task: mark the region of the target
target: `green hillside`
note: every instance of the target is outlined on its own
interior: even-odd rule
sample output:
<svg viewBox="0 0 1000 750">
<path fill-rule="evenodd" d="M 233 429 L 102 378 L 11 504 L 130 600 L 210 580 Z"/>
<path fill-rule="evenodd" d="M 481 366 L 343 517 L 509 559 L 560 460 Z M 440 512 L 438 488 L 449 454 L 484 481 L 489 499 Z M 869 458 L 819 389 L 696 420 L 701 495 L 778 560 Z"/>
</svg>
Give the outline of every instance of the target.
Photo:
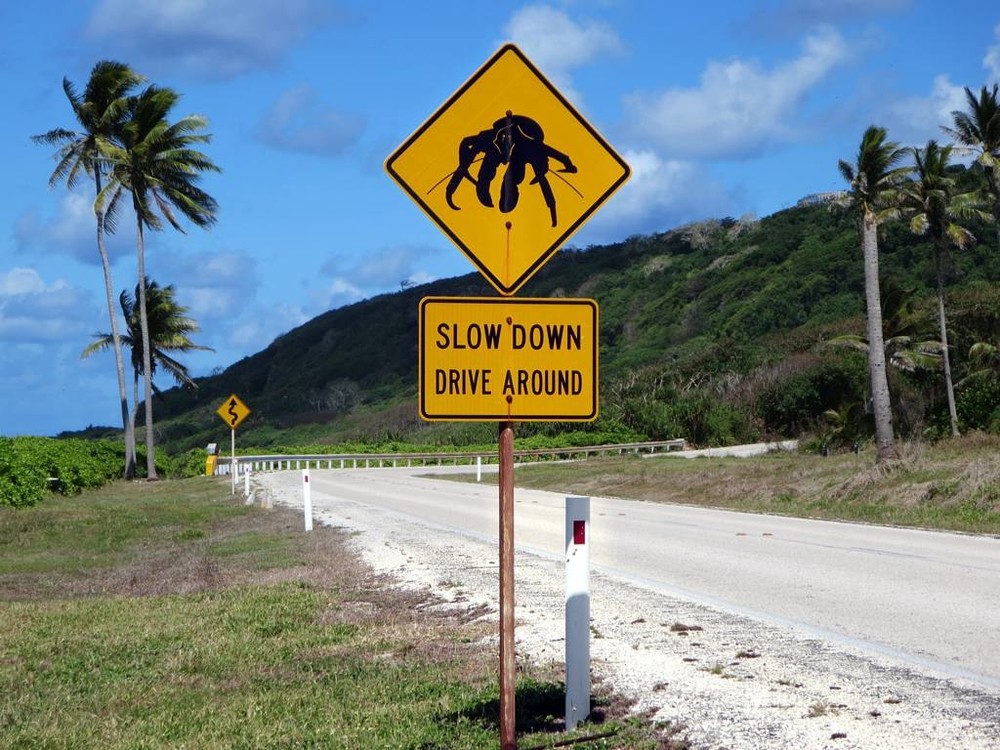
<svg viewBox="0 0 1000 750">
<path fill-rule="evenodd" d="M 821 344 L 839 333 L 863 334 L 863 272 L 855 225 L 849 214 L 826 203 L 805 203 L 759 220 L 713 220 L 605 246 L 562 250 L 522 290 L 518 296 L 594 298 L 600 307 L 602 417 L 593 425 L 525 424 L 518 435 L 569 430 L 659 438 L 680 436 L 705 444 L 832 431 L 843 438 L 865 435 L 866 366 L 863 355 Z M 254 412 L 239 430 L 243 445 L 323 443 L 351 440 L 406 440 L 423 443 L 467 442 L 492 433 L 493 425 L 422 424 L 416 417 L 417 311 L 420 298 L 431 295 L 492 296 L 496 294 L 478 274 L 471 273 L 334 309 L 279 337 L 264 350 L 198 382 L 197 390 L 171 389 L 156 407 L 159 442 L 169 451 L 197 447 L 225 437 L 225 428 L 213 411 L 229 393 L 237 392 Z M 1000 262 L 994 227 L 972 227 L 981 242 L 949 259 L 948 313 L 956 381 L 969 373 L 968 348 L 978 340 L 997 344 Z M 932 247 L 899 223 L 887 227 L 881 239 L 882 279 L 903 290 L 907 305 L 900 313 L 911 334 L 935 339 Z M 940 371 L 894 372 L 890 376 L 899 434 L 934 434 L 944 417 Z M 964 426 L 988 428 L 1000 398 L 994 379 L 959 389 Z M 841 422 L 822 415 L 836 410 Z"/>
</svg>

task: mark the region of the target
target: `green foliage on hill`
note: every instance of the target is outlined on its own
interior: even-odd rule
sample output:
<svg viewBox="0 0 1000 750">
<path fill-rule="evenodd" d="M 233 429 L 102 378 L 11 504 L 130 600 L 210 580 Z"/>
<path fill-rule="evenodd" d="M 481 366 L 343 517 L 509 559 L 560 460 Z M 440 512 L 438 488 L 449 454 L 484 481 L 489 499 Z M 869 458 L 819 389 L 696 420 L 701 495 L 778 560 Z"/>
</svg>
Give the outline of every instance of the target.
<svg viewBox="0 0 1000 750">
<path fill-rule="evenodd" d="M 830 412 L 864 414 L 867 380 L 864 356 L 819 346 L 837 334 L 864 334 L 863 272 L 856 228 L 848 214 L 828 203 L 796 206 L 759 220 L 708 220 L 656 235 L 634 237 L 611 245 L 561 251 L 518 294 L 523 297 L 589 297 L 600 305 L 601 416 L 594 425 L 523 424 L 518 436 L 551 435 L 568 430 L 658 438 L 681 437 L 702 445 L 826 431 Z M 213 411 L 226 396 L 235 391 L 254 411 L 239 431 L 242 444 L 327 444 L 347 440 L 373 442 L 398 439 L 421 444 L 474 444 L 495 439 L 495 425 L 421 423 L 416 417 L 418 300 L 430 295 L 495 296 L 495 292 L 475 273 L 380 296 L 324 313 L 214 376 L 200 379 L 196 390 L 173 389 L 164 394 L 157 427 L 161 444 L 176 452 L 222 440 L 227 430 Z M 970 346 L 977 341 L 996 342 L 1000 311 L 1000 260 L 993 227 L 972 226 L 981 243 L 949 258 L 949 320 L 956 371 L 961 379 Z M 910 291 L 915 326 L 934 338 L 932 247 L 901 224 L 888 224 L 881 239 L 882 276 Z M 904 435 L 935 434 L 943 406 L 939 372 L 890 373 L 896 428 Z M 998 423 L 1000 388 L 979 385 L 975 398 L 966 396 L 964 419 L 971 428 Z"/>
</svg>

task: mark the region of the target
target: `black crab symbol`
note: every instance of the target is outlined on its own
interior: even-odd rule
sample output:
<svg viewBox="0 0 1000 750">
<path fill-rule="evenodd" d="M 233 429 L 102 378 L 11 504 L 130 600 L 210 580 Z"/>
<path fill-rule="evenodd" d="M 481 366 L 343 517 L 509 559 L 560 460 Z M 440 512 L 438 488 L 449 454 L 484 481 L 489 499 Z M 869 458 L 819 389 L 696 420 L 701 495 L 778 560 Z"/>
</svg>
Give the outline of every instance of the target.
<svg viewBox="0 0 1000 750">
<path fill-rule="evenodd" d="M 570 157 L 545 143 L 542 127 L 531 118 L 508 111 L 504 117 L 494 122 L 491 128 L 463 138 L 458 147 L 458 167 L 452 172 L 445 191 L 446 202 L 453 210 L 461 210 L 454 200 L 454 195 L 464 179 L 475 184 L 477 198 L 484 207 L 493 208 L 494 204 L 491 194 L 491 185 L 501 166 L 506 165 L 499 196 L 499 210 L 504 213 L 512 211 L 518 204 L 520 186 L 526 175 L 526 167 L 531 166 L 534 176 L 530 183 L 538 185 L 550 214 L 552 228 L 557 226 L 556 199 L 549 181 L 549 159 L 553 159 L 563 165 L 556 173 L 576 173 L 577 169 Z M 470 168 L 477 160 L 482 160 L 476 178 L 471 175 Z M 578 194 L 582 196 L 565 178 L 560 178 Z"/>
</svg>

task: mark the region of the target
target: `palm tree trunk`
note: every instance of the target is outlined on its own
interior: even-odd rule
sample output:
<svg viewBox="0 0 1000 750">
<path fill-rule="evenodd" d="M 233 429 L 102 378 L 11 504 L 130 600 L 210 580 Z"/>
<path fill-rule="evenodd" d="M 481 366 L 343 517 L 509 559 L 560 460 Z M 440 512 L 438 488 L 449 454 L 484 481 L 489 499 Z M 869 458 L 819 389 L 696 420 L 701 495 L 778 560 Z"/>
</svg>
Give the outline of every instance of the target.
<svg viewBox="0 0 1000 750">
<path fill-rule="evenodd" d="M 997 250 L 1000 251 L 1000 182 L 997 178 L 996 167 L 986 167 L 985 170 L 989 195 L 992 196 L 993 202 L 992 211 L 996 228 L 997 246 Z"/>
<path fill-rule="evenodd" d="M 1000 252 L 1000 198 L 998 198 L 994 206 L 993 210 L 994 222 L 996 227 L 997 247 L 998 252 Z"/>
<path fill-rule="evenodd" d="M 888 389 L 879 282 L 879 264 L 876 221 L 873 214 L 866 212 L 862 218 L 862 247 L 864 266 L 868 355 L 870 385 L 876 434 L 876 463 L 899 458 L 899 453 L 895 443 L 892 421 L 891 403 Z"/>
<path fill-rule="evenodd" d="M 144 239 L 141 214 L 137 209 L 138 277 L 140 319 L 143 353 L 143 370 L 145 405 L 145 438 L 147 453 L 147 481 L 153 481 L 158 479 L 155 464 L 152 393 L 152 373 L 150 341 L 148 323 L 145 276 Z"/>
<path fill-rule="evenodd" d="M 935 244 L 934 251 L 937 291 L 938 313 L 946 392 L 949 411 L 951 434 L 955 437 L 960 436 L 950 362 L 944 299 L 944 284 L 941 263 L 941 249 Z"/>
<path fill-rule="evenodd" d="M 136 434 L 135 427 L 140 402 L 139 385 L 139 372 L 134 369 L 133 376 L 133 406 L 130 417 L 133 433 L 134 436 Z"/>
<path fill-rule="evenodd" d="M 104 217 L 102 211 L 95 211 L 97 227 L 97 244 L 102 265 L 116 367 L 123 427 L 125 455 L 124 477 L 127 481 L 135 478 L 136 454 L 134 428 L 129 412 L 127 397 L 123 351 L 119 332 L 114 295 L 114 288 L 111 274 L 110 263 L 105 244 L 104 233 Z M 102 188 L 99 168 L 95 170 L 96 195 L 100 195 Z"/>
</svg>

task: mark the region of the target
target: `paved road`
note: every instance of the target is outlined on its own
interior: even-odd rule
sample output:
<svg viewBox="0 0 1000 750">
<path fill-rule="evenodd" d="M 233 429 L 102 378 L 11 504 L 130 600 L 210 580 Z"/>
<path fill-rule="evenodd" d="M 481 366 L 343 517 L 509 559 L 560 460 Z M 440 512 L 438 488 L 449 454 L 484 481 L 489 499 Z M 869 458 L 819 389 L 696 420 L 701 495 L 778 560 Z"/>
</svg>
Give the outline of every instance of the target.
<svg viewBox="0 0 1000 750">
<path fill-rule="evenodd" d="M 992 688 L 1000 687 L 1000 641 L 996 638 L 1000 612 L 1000 539 L 995 538 L 784 518 L 614 499 L 592 498 L 591 561 L 596 571 L 698 602 L 770 622 L 803 629 L 828 640 L 843 642 Z M 489 542 L 497 538 L 497 489 L 493 486 L 423 479 L 411 475 L 415 470 L 313 471 L 311 485 L 314 506 L 340 517 L 363 516 L 369 523 L 386 514 L 428 527 L 428 534 L 455 533 Z M 560 494 L 520 489 L 515 492 L 516 548 L 559 559 L 563 558 L 564 498 Z"/>
</svg>

